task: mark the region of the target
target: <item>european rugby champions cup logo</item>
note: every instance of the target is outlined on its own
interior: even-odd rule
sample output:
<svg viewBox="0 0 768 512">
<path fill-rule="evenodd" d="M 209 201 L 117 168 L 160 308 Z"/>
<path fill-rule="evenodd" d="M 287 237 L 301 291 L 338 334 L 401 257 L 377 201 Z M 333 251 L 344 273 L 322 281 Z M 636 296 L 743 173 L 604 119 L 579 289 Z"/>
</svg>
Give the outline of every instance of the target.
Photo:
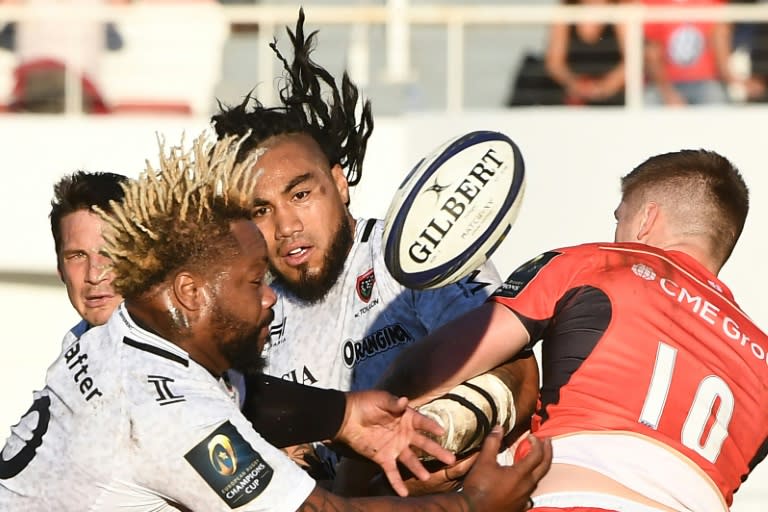
<svg viewBox="0 0 768 512">
<path fill-rule="evenodd" d="M 222 434 L 218 434 L 212 438 L 208 445 L 209 460 L 216 471 L 223 476 L 233 476 L 237 470 L 237 457 L 232 445 L 231 440 L 226 436 Z"/>
<path fill-rule="evenodd" d="M 185 458 L 211 488 L 232 508 L 240 507 L 256 498 L 266 490 L 270 483 L 274 473 L 273 469 L 268 463 L 240 433 L 229 420 L 220 425 L 185 454 Z"/>
</svg>

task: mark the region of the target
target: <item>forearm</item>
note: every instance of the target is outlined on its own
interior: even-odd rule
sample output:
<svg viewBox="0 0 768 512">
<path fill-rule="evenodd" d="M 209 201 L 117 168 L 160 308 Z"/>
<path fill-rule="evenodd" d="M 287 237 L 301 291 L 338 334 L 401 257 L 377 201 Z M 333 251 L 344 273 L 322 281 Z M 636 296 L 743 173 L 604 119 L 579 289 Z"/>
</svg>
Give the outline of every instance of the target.
<svg viewBox="0 0 768 512">
<path fill-rule="evenodd" d="M 516 421 L 513 427 L 527 421 L 535 411 L 539 394 L 539 373 L 536 358 L 530 353 L 522 357 L 516 358 L 490 371 L 502 379 L 515 398 Z"/>
<path fill-rule="evenodd" d="M 418 349 L 408 352 L 411 357 L 396 361 L 389 371 L 376 387 L 396 395 L 408 397 L 412 406 L 418 406 L 445 394 L 457 385 L 478 375 L 487 369 L 484 365 L 467 364 L 458 365 L 452 357 L 437 356 L 430 358 L 426 353 Z M 424 364 L 417 364 L 420 359 Z"/>
<path fill-rule="evenodd" d="M 444 394 L 457 385 L 497 366 L 512 358 L 528 341 L 526 332 L 514 313 L 495 303 L 488 303 L 448 323 L 402 352 L 392 364 L 378 386 L 398 396 L 407 396 L 414 405 L 419 405 Z"/>
<path fill-rule="evenodd" d="M 551 78 L 562 86 L 567 88 L 576 78 L 575 74 L 571 70 L 567 62 L 568 32 L 568 26 L 565 24 L 555 24 L 551 30 L 545 58 L 545 66 L 547 71 Z"/>
<path fill-rule="evenodd" d="M 529 419 L 535 408 L 538 392 L 538 367 L 534 358 L 531 354 L 504 364 L 456 386 L 448 393 L 418 408 L 419 412 L 433 419 L 444 428 L 445 432 L 436 439 L 441 445 L 455 453 L 460 457 L 477 448 L 486 434 L 496 425 L 500 426 L 504 435 L 516 431 L 516 427 L 522 423 L 527 428 L 530 424 Z"/>
<path fill-rule="evenodd" d="M 437 494 L 415 498 L 386 497 L 360 498 L 345 499 L 318 488 L 316 488 L 306 501 L 298 510 L 302 512 L 306 511 L 319 512 L 326 511 L 343 512 L 380 512 L 387 511 L 400 512 L 404 511 L 467 512 L 478 510 L 473 505 L 469 497 L 460 492 Z"/>
<path fill-rule="evenodd" d="M 333 439 L 337 434 L 344 420 L 346 405 L 346 395 L 340 391 L 310 387 L 267 375 L 246 376 L 246 398 L 242 412 L 261 436 L 276 447 L 283 447 L 316 441 Z"/>
<path fill-rule="evenodd" d="M 568 88 L 577 78 L 568 65 L 563 61 L 551 62 L 547 60 L 546 67 L 551 78 L 560 85 L 565 88 Z"/>
</svg>

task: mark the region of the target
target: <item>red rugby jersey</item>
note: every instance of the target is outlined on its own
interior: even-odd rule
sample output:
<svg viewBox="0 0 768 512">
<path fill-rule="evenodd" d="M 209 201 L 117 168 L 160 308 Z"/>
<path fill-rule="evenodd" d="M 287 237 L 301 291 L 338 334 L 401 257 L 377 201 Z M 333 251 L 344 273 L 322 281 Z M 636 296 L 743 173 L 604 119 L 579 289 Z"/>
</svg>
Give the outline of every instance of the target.
<svg viewBox="0 0 768 512">
<path fill-rule="evenodd" d="M 541 435 L 553 436 L 584 431 L 627 431 L 651 437 L 680 452 L 706 472 L 718 487 L 729 505 L 741 482 L 768 451 L 768 339 L 736 305 L 730 291 L 717 277 L 688 255 L 675 251 L 664 251 L 641 244 L 608 244 L 586 244 L 544 253 L 516 270 L 490 299 L 512 309 L 530 332 L 532 345 L 542 339 L 542 379 L 541 407 L 536 417 Z"/>
</svg>

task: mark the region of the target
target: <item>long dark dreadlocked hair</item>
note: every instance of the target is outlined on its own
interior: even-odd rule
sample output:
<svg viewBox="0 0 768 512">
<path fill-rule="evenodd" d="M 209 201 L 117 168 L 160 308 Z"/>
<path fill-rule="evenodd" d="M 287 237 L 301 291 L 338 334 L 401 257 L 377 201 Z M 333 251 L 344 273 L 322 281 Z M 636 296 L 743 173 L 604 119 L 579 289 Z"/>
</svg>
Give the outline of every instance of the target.
<svg viewBox="0 0 768 512">
<path fill-rule="evenodd" d="M 340 92 L 333 76 L 325 69 L 311 60 L 310 54 L 314 48 L 317 30 L 304 37 L 304 13 L 302 8 L 299 12 L 295 35 L 290 29 L 286 28 L 294 50 L 294 60 L 290 64 L 277 48 L 277 39 L 269 45 L 283 64 L 285 84 L 280 91 L 282 106 L 268 108 L 250 94 L 236 107 L 224 107 L 219 102 L 220 113 L 212 117 L 218 138 L 234 135 L 243 137 L 250 131 L 248 138 L 242 143 L 238 156 L 239 162 L 264 141 L 272 136 L 293 133 L 307 133 L 315 139 L 325 154 L 331 166 L 338 164 L 343 168 L 349 185 L 354 186 L 360 181 L 367 142 L 373 129 L 370 100 L 363 101 L 359 125 L 356 120 L 355 111 L 359 97 L 358 89 L 344 72 Z M 323 89 L 330 89 L 331 101 L 326 103 L 322 96 Z M 252 101 L 253 105 L 249 112 L 248 106 Z"/>
</svg>

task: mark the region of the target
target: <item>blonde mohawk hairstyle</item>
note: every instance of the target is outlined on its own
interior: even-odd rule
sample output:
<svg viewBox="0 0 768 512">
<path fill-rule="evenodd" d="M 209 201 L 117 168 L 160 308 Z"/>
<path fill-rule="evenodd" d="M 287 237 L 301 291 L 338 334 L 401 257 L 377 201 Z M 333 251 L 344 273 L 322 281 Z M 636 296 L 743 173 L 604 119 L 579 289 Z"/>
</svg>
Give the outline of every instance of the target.
<svg viewBox="0 0 768 512">
<path fill-rule="evenodd" d="M 111 213 L 96 209 L 107 225 L 104 233 L 105 245 L 103 251 L 112 261 L 115 278 L 113 283 L 116 290 L 127 298 L 146 292 L 154 285 L 163 281 L 169 273 L 182 265 L 197 266 L 212 264 L 216 254 L 220 254 L 226 243 L 231 221 L 250 218 L 252 193 L 259 175 L 251 170 L 260 152 L 255 152 L 240 163 L 235 162 L 242 137 L 228 137 L 214 143 L 209 141 L 206 133 L 195 139 L 191 150 L 184 150 L 183 143 L 166 151 L 164 141 L 159 139 L 159 166 L 157 170 L 147 161 L 146 168 L 138 178 L 122 184 L 125 194 L 122 203 L 112 203 L 113 209 Z"/>
</svg>

